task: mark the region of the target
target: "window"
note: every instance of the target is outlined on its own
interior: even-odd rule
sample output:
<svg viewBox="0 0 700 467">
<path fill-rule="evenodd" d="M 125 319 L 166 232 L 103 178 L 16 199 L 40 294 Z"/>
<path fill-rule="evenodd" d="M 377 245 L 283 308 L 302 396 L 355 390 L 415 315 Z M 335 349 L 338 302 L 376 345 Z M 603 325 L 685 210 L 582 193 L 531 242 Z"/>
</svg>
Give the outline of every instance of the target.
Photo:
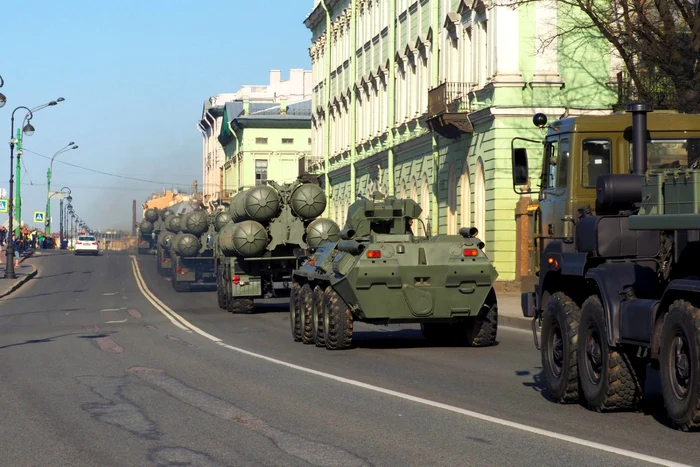
<svg viewBox="0 0 700 467">
<path fill-rule="evenodd" d="M 590 188 L 595 187 L 598 176 L 608 174 L 612 172 L 611 161 L 611 144 L 610 140 L 604 139 L 585 139 L 582 144 L 582 161 L 581 184 L 583 187 Z"/>
<path fill-rule="evenodd" d="M 308 144 L 312 144 L 312 138 L 308 138 Z"/>
<path fill-rule="evenodd" d="M 293 144 L 294 140 L 293 138 L 282 138 L 282 144 Z"/>
<path fill-rule="evenodd" d="M 568 182 L 569 150 L 569 142 L 567 138 L 560 141 L 548 141 L 545 148 L 548 164 L 546 176 L 546 188 L 555 189 L 566 189 Z"/>
<path fill-rule="evenodd" d="M 93 236 L 79 236 L 78 239 L 78 241 L 85 242 L 96 242 L 96 238 Z"/>
<path fill-rule="evenodd" d="M 268 143 L 268 139 L 266 138 L 258 137 L 260 138 L 256 138 L 255 142 L 257 143 L 255 144 L 266 144 Z"/>
<path fill-rule="evenodd" d="M 268 160 L 255 160 L 255 185 L 267 185 L 267 174 Z"/>
<path fill-rule="evenodd" d="M 559 147 L 559 152 L 557 160 L 558 164 L 557 177 L 556 188 L 566 188 L 568 184 L 569 149 L 569 143 L 568 139 L 561 139 Z"/>
<path fill-rule="evenodd" d="M 687 139 L 669 139 L 661 140 L 657 139 L 649 140 L 647 144 L 647 168 L 658 168 L 656 169 L 688 167 L 696 170 L 700 165 L 700 139 L 694 138 Z M 629 145 L 629 161 L 630 173 L 633 168 L 633 146 L 631 142 Z"/>
</svg>

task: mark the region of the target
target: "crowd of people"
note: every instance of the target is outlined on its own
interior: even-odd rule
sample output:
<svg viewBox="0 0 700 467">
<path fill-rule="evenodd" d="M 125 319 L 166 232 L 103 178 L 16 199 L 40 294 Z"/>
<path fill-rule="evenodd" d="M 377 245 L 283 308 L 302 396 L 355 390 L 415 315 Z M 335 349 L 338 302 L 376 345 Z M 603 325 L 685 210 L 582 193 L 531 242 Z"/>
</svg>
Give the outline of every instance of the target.
<svg viewBox="0 0 700 467">
<path fill-rule="evenodd" d="M 15 267 L 18 267 L 20 259 L 29 249 L 46 249 L 53 248 L 55 243 L 54 238 L 45 236 L 43 232 L 37 230 L 31 231 L 25 226 L 21 227 L 19 237 L 14 234 L 9 235 L 7 228 L 0 226 L 0 250 L 5 251 L 8 244 L 12 244 L 14 252 L 14 259 Z"/>
</svg>

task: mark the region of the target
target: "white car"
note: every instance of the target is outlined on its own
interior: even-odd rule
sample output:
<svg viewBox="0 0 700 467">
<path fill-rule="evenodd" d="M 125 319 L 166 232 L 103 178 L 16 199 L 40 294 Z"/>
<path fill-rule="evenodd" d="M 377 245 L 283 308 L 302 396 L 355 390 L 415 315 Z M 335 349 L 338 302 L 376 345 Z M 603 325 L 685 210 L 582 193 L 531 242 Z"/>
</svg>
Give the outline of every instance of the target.
<svg viewBox="0 0 700 467">
<path fill-rule="evenodd" d="M 99 243 L 94 236 L 79 236 L 75 242 L 74 252 L 76 254 L 74 255 L 85 254 L 99 255 Z"/>
</svg>

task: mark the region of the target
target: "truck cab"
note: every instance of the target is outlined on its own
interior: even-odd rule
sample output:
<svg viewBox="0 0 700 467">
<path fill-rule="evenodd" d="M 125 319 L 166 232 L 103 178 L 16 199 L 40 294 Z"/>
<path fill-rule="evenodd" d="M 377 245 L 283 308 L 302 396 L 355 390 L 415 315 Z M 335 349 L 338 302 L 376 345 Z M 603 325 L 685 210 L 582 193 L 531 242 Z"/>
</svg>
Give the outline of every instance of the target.
<svg viewBox="0 0 700 467">
<path fill-rule="evenodd" d="M 523 281 L 523 292 L 529 292 L 540 276 L 540 259 L 546 248 L 554 242 L 563 251 L 572 251 L 574 247 L 574 228 L 581 209 L 590 209 L 591 215 L 596 213 L 596 181 L 600 175 L 630 173 L 632 150 L 632 116 L 623 112 L 602 116 L 579 116 L 557 120 L 548 125 L 546 115 L 539 113 L 533 117 L 533 124 L 546 132 L 542 142 L 523 138 L 514 138 L 512 142 L 512 169 L 514 191 L 519 194 L 529 194 L 534 198 L 531 204 L 532 219 L 530 223 L 529 242 L 535 247 L 530 250 L 530 261 L 534 274 Z M 700 115 L 681 114 L 670 111 L 655 111 L 648 116 L 648 166 L 661 168 L 685 165 L 687 158 L 700 153 Z M 532 180 L 529 161 L 532 157 L 540 158 L 541 167 L 538 179 Z M 529 142 L 530 150 L 523 145 L 515 147 L 518 141 Z M 533 143 L 539 146 L 534 150 Z"/>
</svg>

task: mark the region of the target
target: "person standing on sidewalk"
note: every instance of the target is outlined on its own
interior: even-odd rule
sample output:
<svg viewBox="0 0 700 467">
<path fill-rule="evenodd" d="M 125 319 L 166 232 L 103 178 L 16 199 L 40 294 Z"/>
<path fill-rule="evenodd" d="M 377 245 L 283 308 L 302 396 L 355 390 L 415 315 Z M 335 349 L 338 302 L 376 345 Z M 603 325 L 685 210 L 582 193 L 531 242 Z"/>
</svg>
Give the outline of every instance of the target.
<svg viewBox="0 0 700 467">
<path fill-rule="evenodd" d="M 20 244 L 17 238 L 13 233 L 11 239 L 13 250 L 14 248 L 14 259 L 15 267 L 19 267 L 20 253 Z"/>
</svg>

